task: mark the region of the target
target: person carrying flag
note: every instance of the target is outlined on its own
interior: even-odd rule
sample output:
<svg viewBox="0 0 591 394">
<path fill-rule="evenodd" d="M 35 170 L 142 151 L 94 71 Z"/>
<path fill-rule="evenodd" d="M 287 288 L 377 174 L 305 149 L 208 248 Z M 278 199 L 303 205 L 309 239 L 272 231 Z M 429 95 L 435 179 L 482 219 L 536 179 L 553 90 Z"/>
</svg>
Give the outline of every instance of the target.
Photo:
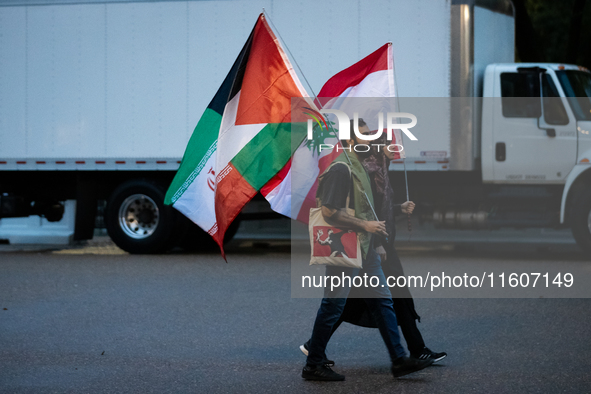
<svg viewBox="0 0 591 394">
<path fill-rule="evenodd" d="M 380 257 L 382 264 L 382 269 L 386 277 L 393 277 L 404 276 L 404 272 L 394 244 L 396 230 L 395 225 L 395 216 L 403 214 L 411 215 L 416 205 L 411 200 L 401 204 L 394 204 L 394 195 L 388 175 L 388 164 L 394 157 L 395 153 L 385 148 L 378 151 L 374 148 L 373 152 L 361 162 L 367 172 L 371 182 L 376 212 L 381 220 L 385 221 L 386 231 L 389 235 L 387 239 L 379 237 L 376 244 L 376 251 Z M 431 359 L 434 363 L 440 361 L 448 355 L 444 352 L 434 352 L 427 347 L 416 323 L 420 318 L 415 309 L 413 299 L 407 286 L 401 287 L 390 287 L 393 297 L 393 304 L 398 323 L 405 338 L 411 356 L 418 359 Z M 349 297 L 341 317 L 333 327 L 331 335 L 335 332 L 342 322 L 347 322 L 356 325 L 375 328 L 376 324 L 363 299 Z M 307 356 L 310 341 L 300 346 L 300 350 Z M 329 366 L 334 365 L 334 360 L 325 360 Z M 376 141 L 376 143 L 385 146 L 385 141 Z"/>
<path fill-rule="evenodd" d="M 369 155 L 357 152 L 353 148 L 349 154 L 348 148 L 364 143 L 354 134 L 351 139 L 343 142 L 345 149 L 342 154 L 335 159 L 327 171 L 321 175 L 317 194 L 325 220 L 332 225 L 345 228 L 352 228 L 358 231 L 363 258 L 363 274 L 379 278 L 379 286 L 364 288 L 363 300 L 377 325 L 392 360 L 391 371 L 396 378 L 422 369 L 432 364 L 433 360 L 421 360 L 407 356 L 400 342 L 397 321 L 393 306 L 392 298 L 380 261 L 380 257 L 375 249 L 377 236 L 388 236 L 385 222 L 372 219 L 374 215 L 372 211 L 373 197 L 369 176 L 361 163 Z M 302 377 L 307 380 L 334 381 L 344 380 L 345 376 L 334 372 L 326 362 L 325 350 L 335 325 L 341 317 L 351 288 L 350 283 L 333 289 L 326 288 L 315 320 L 309 345 L 309 352 L 305 366 L 302 372 Z M 334 266 L 326 266 L 326 275 L 355 277 L 361 274 L 359 269 Z M 346 197 L 351 189 L 350 205 L 355 209 L 355 216 L 348 215 L 345 209 Z M 366 135 L 372 133 L 360 118 L 359 123 L 359 131 Z"/>
</svg>

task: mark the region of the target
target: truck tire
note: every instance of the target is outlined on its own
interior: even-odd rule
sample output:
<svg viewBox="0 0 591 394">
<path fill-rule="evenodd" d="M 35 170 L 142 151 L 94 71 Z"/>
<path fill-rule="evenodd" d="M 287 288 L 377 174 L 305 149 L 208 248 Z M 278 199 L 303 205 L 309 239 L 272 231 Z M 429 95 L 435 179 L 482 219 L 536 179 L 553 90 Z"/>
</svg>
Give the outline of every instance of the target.
<svg viewBox="0 0 591 394">
<path fill-rule="evenodd" d="M 108 234 L 118 247 L 132 254 L 152 254 L 165 252 L 171 247 L 175 234 L 175 228 L 177 215 L 171 206 L 164 206 L 165 188 L 161 185 L 150 180 L 137 179 L 129 181 L 122 184 L 115 189 L 108 200 L 105 212 L 105 222 Z"/>
<path fill-rule="evenodd" d="M 218 251 L 219 247 L 212 237 L 188 219 L 183 217 L 183 221 L 185 222 L 183 234 L 179 237 L 178 246 L 189 252 L 199 252 Z M 240 222 L 237 218 L 229 227 L 224 237 L 224 244 L 226 244 L 232 240 L 238 229 Z"/>
<path fill-rule="evenodd" d="M 591 254 L 591 189 L 579 191 L 575 196 L 574 195 L 572 208 L 570 212 L 570 222 L 573 235 L 577 243 L 589 257 Z"/>
</svg>

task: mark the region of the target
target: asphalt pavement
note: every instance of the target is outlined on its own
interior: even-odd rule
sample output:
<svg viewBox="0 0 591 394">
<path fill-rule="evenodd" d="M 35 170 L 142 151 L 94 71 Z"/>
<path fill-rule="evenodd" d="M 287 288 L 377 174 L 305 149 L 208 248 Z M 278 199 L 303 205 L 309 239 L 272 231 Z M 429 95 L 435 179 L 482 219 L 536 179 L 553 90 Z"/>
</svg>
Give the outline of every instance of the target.
<svg viewBox="0 0 591 394">
<path fill-rule="evenodd" d="M 326 352 L 336 362 L 335 371 L 346 375 L 346 382 L 306 382 L 299 376 L 306 360 L 297 347 L 309 337 L 319 300 L 290 298 L 290 242 L 235 241 L 230 247 L 226 264 L 218 254 L 186 254 L 179 251 L 159 256 L 128 255 L 106 240 L 73 247 L 29 246 L 25 248 L 0 245 L 0 393 L 418 393 L 587 393 L 591 392 L 591 299 L 514 299 L 416 298 L 416 308 L 422 319 L 419 326 L 428 346 L 437 351 L 446 351 L 449 356 L 439 364 L 397 380 L 389 374 L 389 358 L 377 330 L 343 324 L 334 336 Z M 401 248 L 401 260 L 407 265 L 416 260 L 446 263 L 461 259 L 492 264 L 510 259 L 574 262 L 591 267 L 575 246 L 563 245 L 556 249 L 521 245 L 513 250 L 500 244 L 487 247 L 447 247 L 428 245 Z"/>
</svg>

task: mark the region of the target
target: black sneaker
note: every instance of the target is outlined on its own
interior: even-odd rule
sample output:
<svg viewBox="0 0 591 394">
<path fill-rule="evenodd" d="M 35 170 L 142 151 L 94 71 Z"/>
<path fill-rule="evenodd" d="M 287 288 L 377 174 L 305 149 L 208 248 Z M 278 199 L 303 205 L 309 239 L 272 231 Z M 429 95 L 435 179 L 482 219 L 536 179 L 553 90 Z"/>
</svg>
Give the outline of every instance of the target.
<svg viewBox="0 0 591 394">
<path fill-rule="evenodd" d="M 302 353 L 306 356 L 308 356 L 309 352 L 309 341 L 308 341 L 302 345 L 300 345 L 300 349 Z M 335 362 L 333 360 L 325 359 L 323 363 L 327 366 L 330 367 L 334 366 L 335 364 Z"/>
<path fill-rule="evenodd" d="M 322 381 L 345 381 L 345 376 L 337 373 L 332 370 L 329 366 L 325 365 L 314 366 L 306 365 L 303 369 L 302 374 L 302 378 L 307 380 Z"/>
<path fill-rule="evenodd" d="M 440 361 L 446 357 L 447 355 L 448 354 L 444 352 L 436 353 L 430 350 L 429 348 L 425 347 L 421 353 L 412 355 L 415 358 L 422 360 L 429 360 L 427 359 L 433 360 L 433 363 Z"/>
<path fill-rule="evenodd" d="M 413 357 L 400 357 L 394 361 L 391 368 L 392 374 L 396 377 L 400 377 L 423 369 L 432 364 L 434 362 L 431 360 L 420 360 Z"/>
</svg>

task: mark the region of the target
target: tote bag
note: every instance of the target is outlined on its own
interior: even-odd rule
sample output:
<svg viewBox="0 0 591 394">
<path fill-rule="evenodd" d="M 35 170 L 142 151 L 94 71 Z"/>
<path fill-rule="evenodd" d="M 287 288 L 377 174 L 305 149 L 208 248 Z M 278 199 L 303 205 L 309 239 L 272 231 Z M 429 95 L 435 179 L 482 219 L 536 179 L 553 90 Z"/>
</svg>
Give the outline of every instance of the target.
<svg viewBox="0 0 591 394">
<path fill-rule="evenodd" d="M 357 231 L 349 228 L 336 227 L 326 222 L 322 213 L 322 207 L 310 208 L 309 221 L 309 229 L 311 249 L 311 256 L 310 265 L 326 265 L 358 268 L 362 268 L 362 258 L 360 244 L 358 237 Z M 346 200 L 346 213 L 352 216 L 356 215 L 354 209 L 349 208 L 350 196 L 350 188 Z"/>
</svg>

